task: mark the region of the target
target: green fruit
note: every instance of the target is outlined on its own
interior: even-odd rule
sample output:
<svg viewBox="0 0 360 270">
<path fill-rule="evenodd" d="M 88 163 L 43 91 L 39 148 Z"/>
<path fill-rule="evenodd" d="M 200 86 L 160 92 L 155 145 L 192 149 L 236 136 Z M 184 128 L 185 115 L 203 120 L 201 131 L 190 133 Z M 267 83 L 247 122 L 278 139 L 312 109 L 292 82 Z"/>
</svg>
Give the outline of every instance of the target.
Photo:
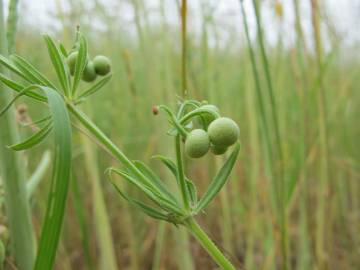
<svg viewBox="0 0 360 270">
<path fill-rule="evenodd" d="M 110 60 L 106 57 L 101 55 L 97 55 L 93 60 L 94 65 L 96 73 L 99 75 L 105 75 L 109 73 L 111 69 L 111 65 Z"/>
<path fill-rule="evenodd" d="M 233 144 L 238 140 L 240 131 L 238 126 L 235 121 L 229 118 L 225 117 L 222 117 L 217 119 L 212 122 L 211 123 L 208 128 L 208 132 L 210 139 L 211 143 L 215 145 L 226 146 L 224 147 L 229 146 Z"/>
<path fill-rule="evenodd" d="M 96 79 L 97 75 L 95 70 L 93 62 L 89 61 L 86 66 L 83 72 L 82 80 L 84 80 L 86 82 L 92 82 Z"/>
<path fill-rule="evenodd" d="M 70 53 L 67 58 L 66 61 L 68 65 L 70 72 L 71 75 L 73 76 L 75 72 L 76 58 L 77 60 L 78 53 L 79 52 L 75 51 L 71 53 Z"/>
<path fill-rule="evenodd" d="M 193 129 L 187 137 L 185 143 L 185 151 L 188 156 L 192 158 L 199 158 L 203 156 L 208 152 L 210 145 L 210 141 L 207 132 L 201 129 Z"/>
<path fill-rule="evenodd" d="M 213 114 L 206 113 L 202 113 L 200 118 L 200 115 L 197 120 L 200 124 L 201 125 L 205 124 L 205 128 L 207 128 L 212 121 L 215 120 L 215 116 L 211 115 Z M 217 113 L 219 113 L 219 109 L 214 105 L 211 104 L 201 105 L 200 109 L 206 109 L 211 110 Z"/>
<path fill-rule="evenodd" d="M 228 147 L 220 145 L 211 145 L 210 148 L 211 152 L 215 155 L 220 155 L 224 154 L 227 151 Z"/>
</svg>

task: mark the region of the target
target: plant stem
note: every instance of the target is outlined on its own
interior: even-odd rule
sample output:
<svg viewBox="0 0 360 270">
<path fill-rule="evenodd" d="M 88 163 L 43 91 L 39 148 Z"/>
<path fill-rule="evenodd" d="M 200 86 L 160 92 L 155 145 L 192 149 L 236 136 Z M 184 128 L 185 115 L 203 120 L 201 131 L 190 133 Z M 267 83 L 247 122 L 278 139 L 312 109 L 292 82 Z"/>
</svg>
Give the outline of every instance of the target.
<svg viewBox="0 0 360 270">
<path fill-rule="evenodd" d="M 187 82 L 187 60 L 186 62 L 187 54 L 187 34 L 186 36 L 187 28 L 187 0 L 182 0 L 181 11 L 181 26 L 182 54 L 182 60 L 181 64 L 182 70 L 182 94 L 183 98 L 187 97 L 188 95 Z"/>
<path fill-rule="evenodd" d="M 217 263 L 220 266 L 225 270 L 236 270 L 236 269 L 231 263 L 222 253 L 214 243 L 202 229 L 199 225 L 193 218 L 189 218 L 186 222 L 185 226 L 191 233 L 200 243 L 203 247 L 208 253 Z"/>
<path fill-rule="evenodd" d="M 31 214 L 26 192 L 25 179 L 26 179 L 25 170 L 26 166 L 18 153 L 4 146 L 18 142 L 20 138 L 15 116 L 15 111 L 12 107 L 0 120 L 0 137 L 1 147 L 0 151 L 1 169 L 2 178 L 4 182 L 5 196 L 5 203 L 7 215 L 9 222 L 11 245 L 11 251 L 19 270 L 31 270 L 34 264 L 35 252 L 35 239 L 33 231 L 33 226 L 31 220 Z M 0 0 L 0 53 L 6 56 L 6 42 L 3 9 L 3 1 Z M 0 105 L 9 104 L 13 97 L 11 92 L 1 85 L 0 90 Z"/>
<path fill-rule="evenodd" d="M 182 199 L 184 205 L 186 210 L 190 210 L 189 199 L 187 195 L 186 185 L 184 173 L 183 163 L 181 149 L 181 139 L 180 135 L 177 135 L 175 139 L 176 153 L 176 157 L 178 169 L 178 174 L 180 187 Z"/>
</svg>

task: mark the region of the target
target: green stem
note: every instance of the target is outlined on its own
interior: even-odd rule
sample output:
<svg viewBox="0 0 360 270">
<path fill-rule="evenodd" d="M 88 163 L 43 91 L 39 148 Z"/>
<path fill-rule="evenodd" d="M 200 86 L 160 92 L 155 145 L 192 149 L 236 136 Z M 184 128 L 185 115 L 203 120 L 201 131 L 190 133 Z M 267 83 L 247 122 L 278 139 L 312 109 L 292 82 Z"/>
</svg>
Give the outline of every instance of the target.
<svg viewBox="0 0 360 270">
<path fill-rule="evenodd" d="M 178 176 L 179 180 L 180 188 L 181 193 L 183 202 L 184 205 L 186 210 L 189 210 L 190 208 L 189 200 L 188 195 L 187 189 L 186 187 L 185 176 L 184 172 L 183 163 L 181 151 L 181 139 L 180 135 L 177 135 L 175 139 L 176 153 L 176 157 L 178 169 Z"/>
<path fill-rule="evenodd" d="M 26 167 L 19 153 L 7 148 L 5 145 L 10 145 L 19 141 L 20 138 L 16 121 L 15 112 L 13 106 L 0 120 L 0 156 L 1 176 L 4 182 L 5 196 L 5 206 L 10 229 L 11 247 L 11 252 L 14 257 L 18 269 L 23 270 L 31 270 L 34 264 L 35 252 L 35 240 L 29 204 L 27 198 L 25 182 L 26 177 L 25 172 Z M 3 1 L 0 0 L 0 54 L 7 55 L 3 7 Z M 13 99 L 12 93 L 2 85 L 0 87 L 0 106 L 7 104 Z"/>
<path fill-rule="evenodd" d="M 193 218 L 189 218 L 186 222 L 185 226 L 198 241 L 199 241 L 202 246 L 208 253 L 216 262 L 222 269 L 227 270 L 236 270 L 236 269 L 231 263 L 223 254 L 214 243 L 202 229 L 199 225 Z"/>
</svg>

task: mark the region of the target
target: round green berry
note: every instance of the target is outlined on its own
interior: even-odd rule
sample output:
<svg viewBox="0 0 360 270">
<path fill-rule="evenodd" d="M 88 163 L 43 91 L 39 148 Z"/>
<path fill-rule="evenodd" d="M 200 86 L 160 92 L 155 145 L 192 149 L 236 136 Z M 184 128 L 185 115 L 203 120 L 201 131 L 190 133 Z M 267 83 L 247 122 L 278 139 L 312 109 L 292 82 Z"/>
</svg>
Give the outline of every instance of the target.
<svg viewBox="0 0 360 270">
<path fill-rule="evenodd" d="M 220 145 L 213 145 L 213 143 L 210 147 L 211 152 L 215 155 L 221 155 L 225 153 L 227 151 L 228 147 Z"/>
<path fill-rule="evenodd" d="M 93 60 L 94 65 L 96 73 L 99 75 L 105 75 L 109 73 L 111 69 L 111 65 L 110 60 L 106 57 L 101 55 L 97 55 Z"/>
<path fill-rule="evenodd" d="M 97 75 L 95 71 L 94 65 L 92 61 L 89 61 L 86 66 L 83 72 L 82 79 L 83 81 L 88 82 L 92 82 L 96 79 Z"/>
<path fill-rule="evenodd" d="M 221 117 L 211 122 L 211 123 L 208 128 L 208 132 L 210 139 L 213 145 L 229 146 L 233 144 L 238 140 L 240 131 L 238 126 L 235 121 L 229 118 L 225 117 Z"/>
<path fill-rule="evenodd" d="M 188 156 L 192 158 L 199 158 L 203 156 L 208 152 L 210 145 L 210 141 L 207 132 L 201 129 L 193 129 L 189 134 L 186 139 L 185 144 L 185 151 Z"/>
<path fill-rule="evenodd" d="M 79 52 L 75 51 L 71 53 L 70 53 L 67 58 L 66 61 L 68 65 L 70 72 L 71 75 L 73 76 L 75 72 L 76 58 L 77 60 L 78 53 Z"/>
</svg>

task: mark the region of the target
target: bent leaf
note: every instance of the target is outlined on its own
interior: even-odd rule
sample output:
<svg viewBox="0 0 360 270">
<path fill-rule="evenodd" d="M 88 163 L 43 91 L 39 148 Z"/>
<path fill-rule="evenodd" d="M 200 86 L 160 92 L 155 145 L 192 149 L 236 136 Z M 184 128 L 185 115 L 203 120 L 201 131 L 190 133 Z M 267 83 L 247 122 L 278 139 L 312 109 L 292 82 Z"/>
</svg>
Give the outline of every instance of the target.
<svg viewBox="0 0 360 270">
<path fill-rule="evenodd" d="M 167 215 L 153 208 L 148 206 L 142 202 L 132 198 L 121 191 L 121 190 L 116 183 L 111 181 L 112 184 L 117 191 L 120 195 L 121 196 L 132 205 L 139 209 L 146 214 L 151 217 L 156 219 L 168 221 Z"/>
<path fill-rule="evenodd" d="M 238 154 L 240 150 L 240 145 L 241 144 L 237 143 L 234 150 L 233 151 L 222 167 L 212 181 L 209 186 L 207 190 L 199 202 L 198 206 L 197 204 L 196 212 L 200 212 L 202 210 L 208 205 L 221 189 L 226 182 L 232 170 L 237 158 Z"/>
<path fill-rule="evenodd" d="M 47 203 L 47 207 L 43 227 L 42 225 L 40 240 L 34 270 L 53 269 L 56 252 L 58 246 L 64 214 L 68 190 L 70 176 L 71 162 L 71 124 L 67 109 L 63 99 L 56 91 L 47 87 L 40 87 L 45 93 L 47 97 L 50 110 L 52 116 L 52 120 L 54 139 L 54 159 L 51 184 Z"/>
<path fill-rule="evenodd" d="M 15 82 L 0 73 L 0 81 L 6 85 L 6 86 L 15 91 L 19 93 L 20 92 L 26 88 L 26 87 Z M 43 102 L 46 101 L 46 97 L 42 96 L 42 95 L 32 91 L 27 91 L 29 92 L 23 93 L 27 96 Z"/>
<path fill-rule="evenodd" d="M 18 151 L 25 150 L 35 146 L 42 142 L 47 136 L 50 132 L 52 128 L 52 126 L 51 121 L 44 126 L 44 127 L 34 134 L 22 142 L 8 146 L 10 148 L 13 150 Z"/>
</svg>

